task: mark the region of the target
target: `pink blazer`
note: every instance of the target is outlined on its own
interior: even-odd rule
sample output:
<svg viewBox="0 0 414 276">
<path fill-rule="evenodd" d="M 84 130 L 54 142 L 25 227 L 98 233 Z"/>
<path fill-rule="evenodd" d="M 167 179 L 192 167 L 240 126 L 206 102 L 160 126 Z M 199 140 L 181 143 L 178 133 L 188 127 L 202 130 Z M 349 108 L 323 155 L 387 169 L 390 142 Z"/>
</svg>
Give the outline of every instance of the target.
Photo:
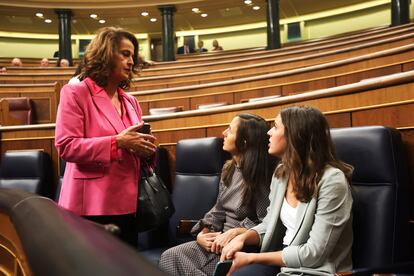
<svg viewBox="0 0 414 276">
<path fill-rule="evenodd" d="M 102 89 L 94 89 L 95 83 L 89 77 L 80 83 L 65 85 L 61 91 L 56 123 L 55 144 L 60 156 L 67 161 L 59 201 L 59 205 L 80 215 L 111 215 L 128 214 L 136 212 L 139 173 L 140 159 L 128 151 L 118 149 L 117 154 L 117 160 L 111 162 L 111 138 L 126 128 L 106 92 Z M 119 89 L 118 92 L 128 115 L 134 124 L 140 123 L 142 112 L 136 99 Z"/>
</svg>

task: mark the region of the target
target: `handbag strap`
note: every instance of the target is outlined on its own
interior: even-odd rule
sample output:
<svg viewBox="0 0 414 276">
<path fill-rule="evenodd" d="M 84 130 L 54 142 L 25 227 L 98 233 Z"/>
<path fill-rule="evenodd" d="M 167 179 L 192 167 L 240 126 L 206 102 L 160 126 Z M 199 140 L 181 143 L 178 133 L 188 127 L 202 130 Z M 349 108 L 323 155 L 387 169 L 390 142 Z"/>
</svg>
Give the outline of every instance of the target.
<svg viewBox="0 0 414 276">
<path fill-rule="evenodd" d="M 154 174 L 153 168 L 149 165 L 147 161 L 145 160 L 140 159 L 141 167 L 141 177 L 146 177 L 150 176 Z"/>
</svg>

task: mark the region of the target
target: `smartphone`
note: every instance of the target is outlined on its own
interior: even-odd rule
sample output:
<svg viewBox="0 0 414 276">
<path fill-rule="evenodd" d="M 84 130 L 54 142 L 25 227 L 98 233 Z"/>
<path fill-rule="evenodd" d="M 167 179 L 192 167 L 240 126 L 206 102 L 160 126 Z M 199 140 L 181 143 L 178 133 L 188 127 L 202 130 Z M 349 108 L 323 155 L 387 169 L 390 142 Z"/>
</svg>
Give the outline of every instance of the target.
<svg viewBox="0 0 414 276">
<path fill-rule="evenodd" d="M 225 276 L 228 272 L 230 269 L 232 265 L 232 260 L 226 260 L 224 261 L 218 262 L 215 267 L 215 269 L 213 273 L 213 276 Z"/>
<path fill-rule="evenodd" d="M 141 128 L 137 130 L 140 133 L 146 134 L 150 134 L 151 127 L 149 123 L 144 123 Z"/>
</svg>

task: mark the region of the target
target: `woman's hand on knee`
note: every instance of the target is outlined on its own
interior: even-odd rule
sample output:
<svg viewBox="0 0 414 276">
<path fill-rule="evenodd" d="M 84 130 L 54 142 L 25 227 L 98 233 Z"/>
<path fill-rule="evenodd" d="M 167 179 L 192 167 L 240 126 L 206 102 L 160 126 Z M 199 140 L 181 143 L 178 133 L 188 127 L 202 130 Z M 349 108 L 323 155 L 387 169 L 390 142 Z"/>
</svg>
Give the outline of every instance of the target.
<svg viewBox="0 0 414 276">
<path fill-rule="evenodd" d="M 217 253 L 215 254 L 220 254 L 223 248 L 233 239 L 238 235 L 239 235 L 239 233 L 238 229 L 231 229 L 217 236 L 211 247 L 211 251 Z"/>
<path fill-rule="evenodd" d="M 197 243 L 206 250 L 206 251 L 211 252 L 211 248 L 213 243 L 215 240 L 216 236 L 217 236 L 221 233 L 219 232 L 200 232 L 197 236 Z"/>
</svg>

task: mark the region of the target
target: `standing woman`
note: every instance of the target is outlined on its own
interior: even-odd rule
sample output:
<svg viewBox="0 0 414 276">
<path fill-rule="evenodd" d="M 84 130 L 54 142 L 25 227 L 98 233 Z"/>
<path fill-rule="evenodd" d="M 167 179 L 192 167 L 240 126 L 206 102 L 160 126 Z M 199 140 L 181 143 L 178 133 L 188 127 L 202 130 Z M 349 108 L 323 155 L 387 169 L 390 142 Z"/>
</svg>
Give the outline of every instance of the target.
<svg viewBox="0 0 414 276">
<path fill-rule="evenodd" d="M 239 114 L 232 121 L 227 129 L 223 132 L 224 138 L 223 149 L 231 154 L 232 159 L 224 165 L 221 180 L 219 186 L 219 193 L 215 206 L 192 228 L 192 233 L 197 236 L 197 240 L 185 243 L 169 249 L 162 254 L 160 261 L 160 268 L 171 275 L 211 275 L 218 260 L 222 249 L 231 239 L 250 228 L 256 226 L 266 214 L 266 209 L 269 203 L 268 196 L 270 182 L 275 165 L 274 159 L 267 152 L 267 135 L 268 127 L 264 119 L 258 116 L 250 114 Z"/>
<path fill-rule="evenodd" d="M 222 251 L 221 260 L 228 259 L 233 259 L 233 264 L 230 270 L 231 275 L 276 275 L 280 268 L 282 275 L 331 275 L 338 271 L 347 271 L 352 269 L 351 251 L 353 238 L 351 209 L 353 200 L 350 186 L 352 167 L 336 159 L 334 147 L 331 138 L 328 124 L 326 119 L 320 111 L 311 107 L 294 107 L 284 108 L 276 118 L 274 127 L 269 131 L 269 154 L 282 158 L 280 164 L 277 168 L 271 185 L 270 202 L 267 214 L 262 223 L 257 226 L 233 239 Z M 261 253 L 248 253 L 240 252 L 245 245 L 261 245 Z"/>
<path fill-rule="evenodd" d="M 78 83 L 66 85 L 62 88 L 56 123 L 55 144 L 61 158 L 67 161 L 59 202 L 59 205 L 75 213 L 98 223 L 113 223 L 121 227 L 121 239 L 136 247 L 137 242 L 137 235 L 134 217 L 137 205 L 138 188 L 141 160 L 146 160 L 154 155 L 156 148 L 153 135 L 141 134 L 136 131 L 142 126 L 141 109 L 135 98 L 126 94 L 123 89 L 128 88 L 138 59 L 138 43 L 134 35 L 120 28 L 107 27 L 99 30 L 97 34 L 86 49 L 81 74 L 84 80 Z"/>
</svg>

